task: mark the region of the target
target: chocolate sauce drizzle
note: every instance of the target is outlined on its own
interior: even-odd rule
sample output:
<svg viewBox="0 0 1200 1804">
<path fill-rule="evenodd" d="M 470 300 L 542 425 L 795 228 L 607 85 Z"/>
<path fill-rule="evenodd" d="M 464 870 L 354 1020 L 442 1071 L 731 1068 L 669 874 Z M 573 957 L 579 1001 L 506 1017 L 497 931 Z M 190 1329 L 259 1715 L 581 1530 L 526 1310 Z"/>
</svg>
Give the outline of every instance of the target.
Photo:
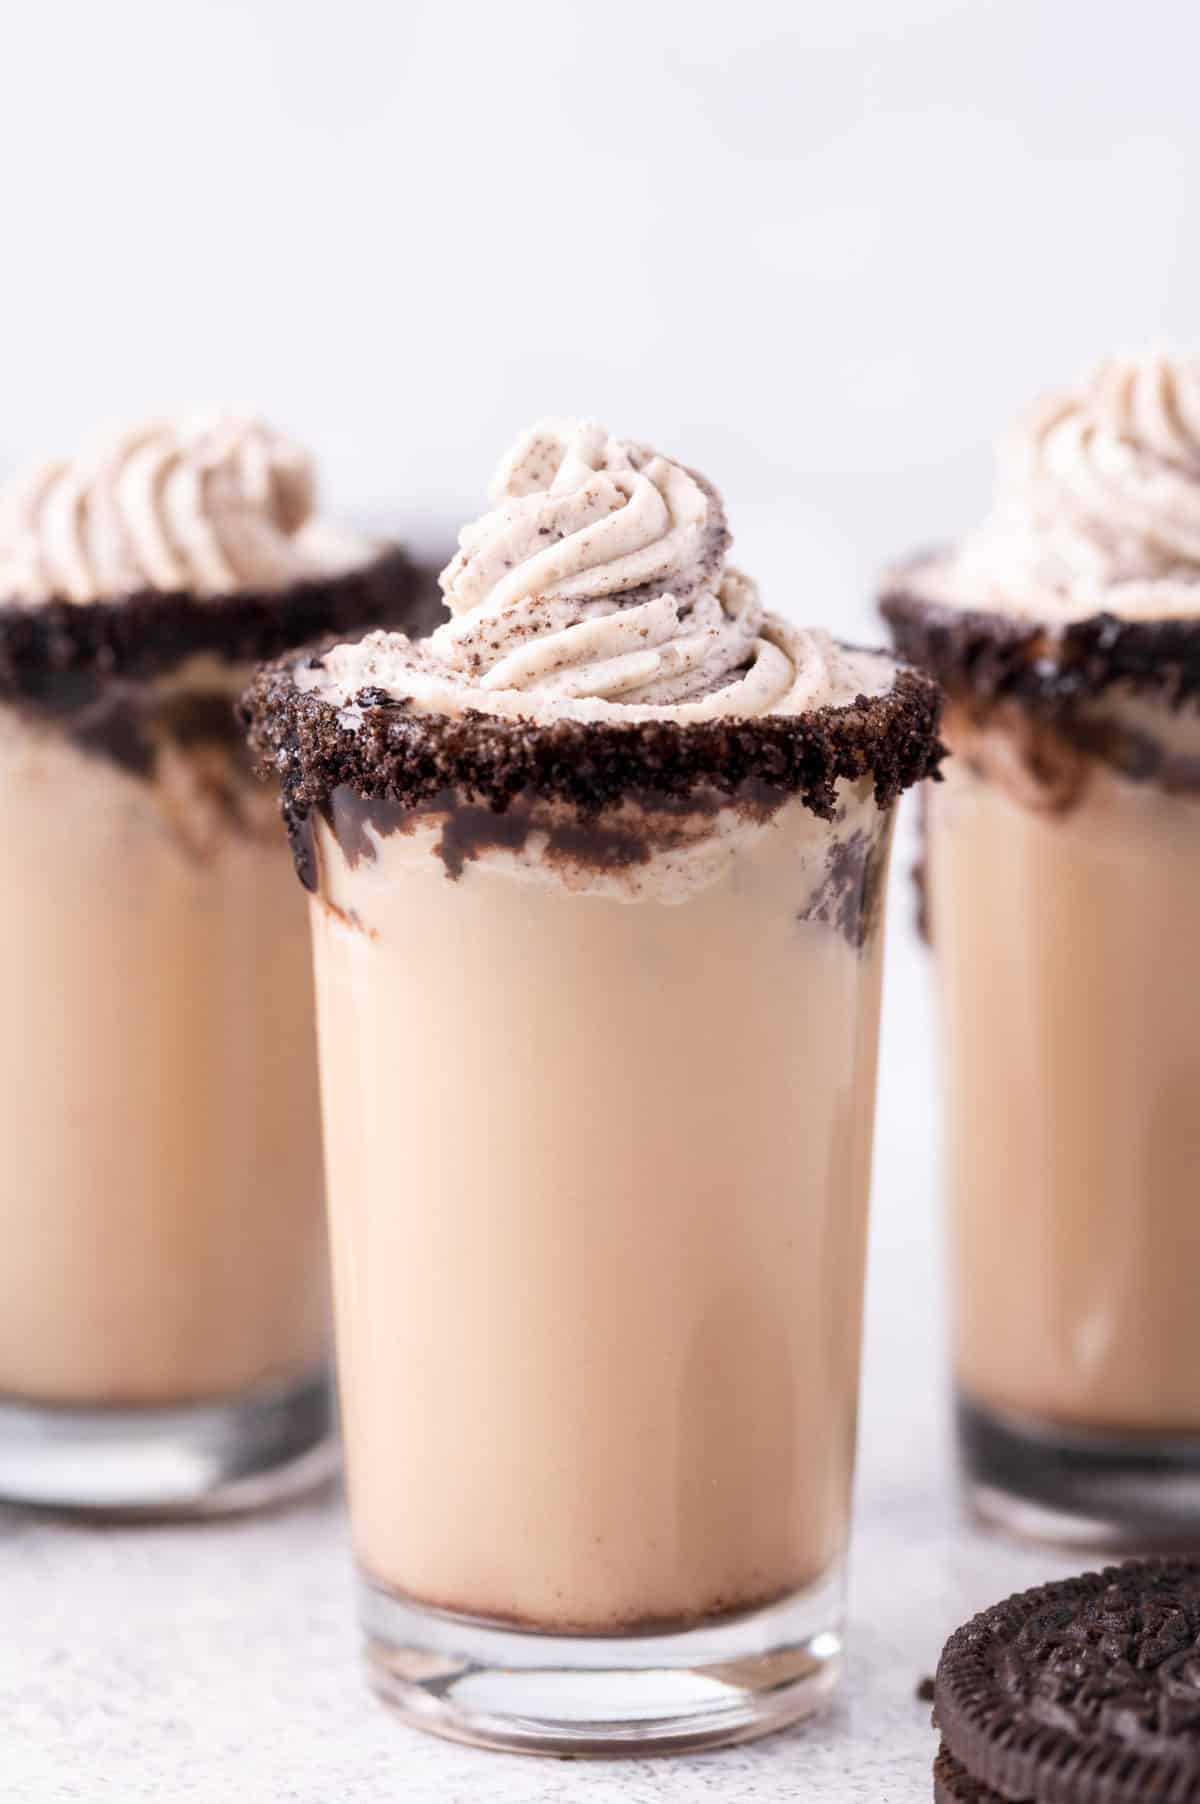
<svg viewBox="0 0 1200 1804">
<path fill-rule="evenodd" d="M 889 837 L 877 829 L 861 828 L 846 837 L 835 837 L 831 845 L 825 875 L 811 903 L 800 918 L 819 921 L 833 926 L 853 949 L 861 949 L 871 936 L 880 918 L 888 860 Z"/>
<path fill-rule="evenodd" d="M 697 794 L 685 808 L 678 799 L 645 792 L 635 795 L 639 819 L 553 814 L 526 797 L 516 798 L 503 813 L 476 802 L 465 801 L 450 788 L 415 806 L 361 796 L 348 785 L 341 785 L 316 808 L 335 837 L 350 868 L 377 855 L 369 827 L 378 838 L 414 831 L 424 824 L 436 824 L 441 831 L 433 849 L 451 880 L 458 881 L 467 865 L 489 851 L 523 852 L 533 832 L 544 836 L 538 855 L 549 866 L 601 875 L 646 865 L 655 854 L 694 844 L 696 819 L 711 818 L 723 804 L 754 820 L 766 819 L 786 798 L 782 792 L 765 794 L 757 788 L 732 803 L 709 792 Z M 318 887 L 308 820 L 302 832 L 303 856 L 296 859 L 306 888 Z"/>
</svg>

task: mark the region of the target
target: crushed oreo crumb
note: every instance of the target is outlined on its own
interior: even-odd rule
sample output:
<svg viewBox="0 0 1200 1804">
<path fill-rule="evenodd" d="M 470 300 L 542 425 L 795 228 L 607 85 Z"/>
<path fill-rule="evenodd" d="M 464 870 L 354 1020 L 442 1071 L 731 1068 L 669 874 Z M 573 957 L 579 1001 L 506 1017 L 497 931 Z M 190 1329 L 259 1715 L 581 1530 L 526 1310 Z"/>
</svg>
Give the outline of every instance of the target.
<svg viewBox="0 0 1200 1804">
<path fill-rule="evenodd" d="M 22 701 L 58 714 L 89 703 L 116 679 L 146 680 L 174 669 L 194 654 L 210 654 L 227 663 L 257 663 L 321 635 L 350 636 L 374 625 L 399 625 L 415 637 L 435 625 L 443 611 L 435 575 L 398 548 L 388 548 L 368 565 L 335 576 L 296 583 L 280 591 L 241 591 L 230 595 L 200 596 L 186 592 L 146 592 L 83 604 L 57 599 L 35 605 L 0 601 L 0 701 Z"/>
<path fill-rule="evenodd" d="M 820 818 L 833 818 L 839 781 L 871 778 L 878 806 L 888 808 L 904 788 L 936 773 L 945 752 L 938 738 L 941 699 L 933 682 L 918 671 L 901 668 L 887 693 L 797 715 L 682 723 L 671 721 L 541 723 L 468 711 L 457 717 L 415 713 L 402 701 L 379 702 L 375 689 L 355 697 L 362 725 L 344 726 L 339 708 L 294 683 L 295 655 L 261 668 L 241 702 L 241 712 L 261 774 L 281 784 L 284 814 L 302 877 L 311 858 L 306 825 L 308 814 L 344 786 L 362 798 L 418 810 L 446 792 L 503 816 L 521 796 L 568 804 L 586 821 L 632 797 L 652 793 L 667 808 L 710 794 L 734 799 L 758 788 L 776 802 L 794 796 Z"/>
<path fill-rule="evenodd" d="M 1007 1804 L 1001 1794 L 975 1780 L 943 1744 L 936 1756 L 933 1769 L 934 1787 L 934 1804 Z"/>
<path fill-rule="evenodd" d="M 922 594 L 921 573 L 931 560 L 924 559 L 909 566 L 882 594 L 880 606 L 899 654 L 935 676 L 950 696 L 990 703 L 1010 699 L 1050 715 L 1100 697 L 1118 685 L 1162 696 L 1174 704 L 1200 700 L 1200 619 L 1128 620 L 1104 613 L 1060 624 L 1033 621 L 992 611 L 957 608 Z"/>
</svg>

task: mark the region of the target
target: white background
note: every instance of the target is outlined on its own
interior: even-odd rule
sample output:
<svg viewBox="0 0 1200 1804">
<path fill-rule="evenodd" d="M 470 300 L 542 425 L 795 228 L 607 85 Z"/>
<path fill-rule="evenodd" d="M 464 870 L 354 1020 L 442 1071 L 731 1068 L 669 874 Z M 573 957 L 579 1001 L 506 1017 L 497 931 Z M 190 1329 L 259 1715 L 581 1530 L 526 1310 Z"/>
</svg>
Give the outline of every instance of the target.
<svg viewBox="0 0 1200 1804">
<path fill-rule="evenodd" d="M 837 621 L 859 602 L 881 557 L 950 532 L 983 504 L 992 431 L 1041 385 L 1065 379 L 1112 345 L 1194 339 L 1200 272 L 1195 176 L 1200 139 L 1200 7 L 1183 0 L 428 0 L 44 0 L 1 6 L 4 380 L 0 387 L 0 465 L 69 445 L 94 418 L 223 398 L 260 408 L 319 449 L 332 502 L 449 526 L 477 501 L 500 446 L 541 411 L 586 412 L 686 456 L 725 488 L 742 559 L 767 582 L 772 604 Z"/>
<path fill-rule="evenodd" d="M 499 0 L 402 5 L 378 0 L 0 0 L 2 195 L 0 467 L 71 444 L 96 418 L 223 399 L 261 409 L 318 450 L 331 505 L 393 518 L 430 546 L 477 505 L 496 453 L 523 423 L 545 410 L 588 412 L 693 461 L 725 489 L 739 551 L 775 608 L 864 631 L 874 569 L 888 556 L 952 532 L 985 505 L 992 433 L 1040 386 L 1068 378 L 1113 345 L 1197 341 L 1200 9 L 1188 0 L 689 0 Z M 358 1677 L 343 1524 L 330 1503 L 239 1526 L 106 1535 L 0 1515 L 0 1680 L 0 1778 L 13 1798 L 329 1800 L 755 1800 L 797 1796 L 904 1804 L 928 1797 L 932 1737 L 912 1690 L 954 1622 L 1055 1563 L 981 1541 L 958 1522 L 950 1479 L 936 1230 L 936 1098 L 923 957 L 913 943 L 903 841 L 894 885 L 881 1080 L 849 1689 L 832 1720 L 755 1750 L 639 1768 L 541 1766 L 446 1749 L 401 1730 L 368 1700 Z"/>
</svg>

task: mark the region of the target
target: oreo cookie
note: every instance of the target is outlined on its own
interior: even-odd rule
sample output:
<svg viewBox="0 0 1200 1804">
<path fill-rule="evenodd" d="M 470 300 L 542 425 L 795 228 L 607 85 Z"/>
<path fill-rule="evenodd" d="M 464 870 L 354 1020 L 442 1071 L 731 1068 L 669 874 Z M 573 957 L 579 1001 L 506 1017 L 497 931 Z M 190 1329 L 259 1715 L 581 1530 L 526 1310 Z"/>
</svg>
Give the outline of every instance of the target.
<svg viewBox="0 0 1200 1804">
<path fill-rule="evenodd" d="M 977 1782 L 943 1745 L 939 1751 L 934 1764 L 934 1804 L 1006 1804 L 1000 1794 Z"/>
<path fill-rule="evenodd" d="M 982 1613 L 951 1635 L 940 1660 L 935 1682 L 935 1720 L 944 1740 L 934 1768 L 934 1797 L 943 1804 L 1200 1804 L 1200 1559 L 1164 1558 L 1115 1567 L 1026 1591 Z"/>
</svg>

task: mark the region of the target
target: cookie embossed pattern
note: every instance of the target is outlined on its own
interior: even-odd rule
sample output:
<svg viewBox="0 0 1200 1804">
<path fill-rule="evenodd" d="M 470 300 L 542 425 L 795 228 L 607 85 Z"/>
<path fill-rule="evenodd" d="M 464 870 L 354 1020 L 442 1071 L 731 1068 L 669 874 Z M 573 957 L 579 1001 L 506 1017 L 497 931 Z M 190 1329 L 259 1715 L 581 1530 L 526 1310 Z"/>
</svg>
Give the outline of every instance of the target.
<svg viewBox="0 0 1200 1804">
<path fill-rule="evenodd" d="M 935 1719 L 944 1740 L 935 1767 L 936 1797 L 945 1804 L 991 1804 L 1006 1800 L 1035 1804 L 1192 1804 L 1200 1795 L 1200 1561 L 1163 1559 L 1107 1569 L 1033 1589 L 981 1613 L 950 1637 L 939 1664 L 935 1685 Z"/>
</svg>

